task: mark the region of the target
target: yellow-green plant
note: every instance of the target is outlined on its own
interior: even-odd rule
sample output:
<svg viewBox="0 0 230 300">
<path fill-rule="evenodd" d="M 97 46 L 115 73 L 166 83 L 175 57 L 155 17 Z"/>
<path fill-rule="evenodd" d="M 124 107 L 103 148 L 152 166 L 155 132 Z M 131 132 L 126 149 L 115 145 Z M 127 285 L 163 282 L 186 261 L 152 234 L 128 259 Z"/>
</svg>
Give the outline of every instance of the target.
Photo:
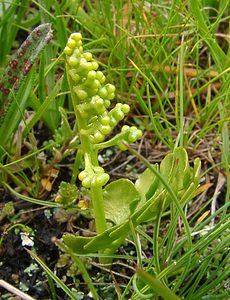
<svg viewBox="0 0 230 300">
<path fill-rule="evenodd" d="M 115 86 L 106 82 L 106 78 L 102 72 L 98 70 L 99 65 L 93 58 L 91 52 L 83 52 L 82 41 L 82 37 L 80 33 L 72 33 L 64 50 L 66 57 L 66 66 L 73 105 L 77 120 L 78 132 L 81 143 L 80 150 L 84 157 L 85 169 L 79 174 L 79 178 L 82 182 L 82 185 L 90 190 L 90 193 L 95 220 L 97 233 L 102 233 L 107 229 L 104 208 L 102 187 L 108 182 L 109 176 L 98 163 L 98 150 L 115 145 L 122 147 L 122 141 L 135 142 L 143 133 L 135 127 L 124 126 L 120 134 L 108 141 L 104 142 L 105 136 L 111 133 L 112 129 L 119 123 L 130 110 L 129 105 L 125 104 L 117 103 L 116 106 L 109 111 L 110 104 L 115 95 Z"/>
<path fill-rule="evenodd" d="M 193 168 L 189 167 L 188 157 L 184 148 L 180 147 L 175 149 L 173 153 L 168 154 L 159 165 L 148 165 L 146 170 L 135 183 L 127 179 L 120 179 L 108 184 L 109 176 L 98 163 L 98 150 L 117 145 L 122 150 L 127 150 L 129 143 L 133 143 L 142 136 L 142 131 L 135 127 L 123 126 L 120 133 L 105 141 L 106 137 L 130 110 L 129 105 L 118 103 L 109 111 L 111 101 L 115 95 L 115 87 L 111 84 L 106 82 L 106 78 L 102 72 L 98 70 L 98 64 L 93 58 L 91 52 L 83 52 L 81 33 L 72 33 L 64 50 L 66 57 L 66 67 L 73 105 L 76 116 L 77 128 L 80 141 L 79 152 L 84 158 L 84 170 L 79 173 L 79 178 L 83 185 L 89 192 L 93 215 L 95 219 L 97 235 L 93 237 L 83 237 L 72 234 L 64 234 L 63 239 L 64 243 L 73 251 L 78 254 L 85 254 L 99 251 L 104 254 L 110 255 L 119 247 L 131 230 L 141 223 L 156 218 L 157 214 L 165 209 L 174 201 L 181 211 L 181 207 L 193 198 L 200 179 L 200 159 L 195 159 Z M 112 227 L 107 228 L 107 220 L 113 223 Z"/>
</svg>

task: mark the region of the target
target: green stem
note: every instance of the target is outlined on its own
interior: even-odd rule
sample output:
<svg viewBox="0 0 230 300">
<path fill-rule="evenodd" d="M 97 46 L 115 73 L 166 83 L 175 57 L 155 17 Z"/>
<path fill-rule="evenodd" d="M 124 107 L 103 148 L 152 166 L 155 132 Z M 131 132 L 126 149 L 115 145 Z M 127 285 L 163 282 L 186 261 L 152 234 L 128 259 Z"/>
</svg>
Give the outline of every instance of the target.
<svg viewBox="0 0 230 300">
<path fill-rule="evenodd" d="M 97 187 L 91 187 L 90 189 L 90 193 L 94 216 L 97 234 L 103 233 L 107 228 L 105 214 L 103 196 L 103 191 L 101 186 Z M 92 144 L 90 142 L 89 138 L 85 135 L 79 134 L 81 142 L 82 150 L 84 154 L 85 157 L 90 158 L 92 166 L 99 166 L 97 157 L 98 155 L 98 150 L 94 149 Z M 79 128 L 85 128 L 84 124 L 84 120 L 83 120 L 78 112 L 77 111 L 77 116 L 78 120 Z M 103 257 L 99 259 L 100 263 L 110 263 L 111 261 L 110 259 L 104 258 Z"/>
<path fill-rule="evenodd" d="M 122 141 L 126 134 L 125 132 L 120 132 L 110 139 L 108 141 L 102 142 L 98 144 L 93 145 L 94 150 L 96 151 L 111 147 L 117 145 L 117 142 Z"/>
<path fill-rule="evenodd" d="M 78 122 L 78 129 L 79 135 L 81 142 L 81 149 L 84 156 L 90 158 L 90 160 L 93 166 L 98 166 L 98 160 L 97 158 L 98 150 L 93 148 L 93 146 L 90 141 L 88 136 L 84 134 L 81 134 L 81 129 L 87 129 L 87 125 L 86 120 L 82 118 L 81 114 L 80 114 L 77 106 L 78 102 L 74 99 L 75 94 L 76 93 L 72 92 L 73 102 L 75 112 Z M 96 225 L 96 230 L 98 234 L 102 233 L 103 232 L 107 229 L 106 222 L 104 207 L 103 200 L 103 196 L 102 187 L 91 187 L 91 192 L 90 190 L 92 204 L 93 208 L 95 221 Z"/>
<path fill-rule="evenodd" d="M 92 166 L 96 167 L 99 166 L 98 161 L 98 149 L 94 148 L 94 147 L 91 143 L 88 135 L 84 134 L 88 128 L 86 119 L 82 117 L 79 109 L 80 101 L 77 96 L 73 89 L 74 83 L 69 75 L 68 76 L 69 86 L 70 88 L 73 106 L 77 121 L 77 127 L 79 136 L 81 143 L 81 150 L 83 155 L 85 159 L 85 164 L 89 162 Z M 103 191 L 101 186 L 97 187 L 90 187 L 90 194 L 93 208 L 97 234 L 103 233 L 107 229 L 103 199 Z M 106 263 L 111 262 L 106 258 L 101 258 L 100 261 L 102 263 Z M 67 66 L 67 74 L 69 74 L 68 65 Z"/>
<path fill-rule="evenodd" d="M 103 199 L 102 188 L 103 187 L 91 187 L 91 198 L 94 214 L 95 222 L 96 226 L 96 230 L 98 234 L 103 233 L 107 228 L 105 216 Z"/>
</svg>

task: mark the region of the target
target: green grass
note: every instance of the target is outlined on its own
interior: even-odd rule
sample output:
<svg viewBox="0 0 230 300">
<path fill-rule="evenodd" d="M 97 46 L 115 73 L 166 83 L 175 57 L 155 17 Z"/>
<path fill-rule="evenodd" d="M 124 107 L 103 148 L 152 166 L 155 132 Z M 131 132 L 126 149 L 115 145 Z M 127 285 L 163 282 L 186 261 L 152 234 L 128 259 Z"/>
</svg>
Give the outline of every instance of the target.
<svg viewBox="0 0 230 300">
<path fill-rule="evenodd" d="M 85 271 L 86 283 L 96 299 L 159 299 L 158 292 L 166 299 L 170 299 L 164 289 L 159 291 L 154 285 L 159 280 L 181 299 L 229 299 L 230 257 L 229 253 L 230 237 L 229 232 L 230 160 L 229 143 L 230 99 L 229 0 L 184 1 L 180 0 L 164 1 L 83 1 L 71 0 L 59 1 L 22 1 L 0 1 L 0 77 L 6 67 L 10 56 L 24 39 L 34 26 L 47 22 L 51 23 L 54 38 L 42 53 L 29 82 L 27 112 L 22 119 L 21 130 L 17 132 L 17 143 L 12 136 L 5 146 L 5 155 L 0 164 L 0 175 L 3 188 L 12 192 L 17 198 L 43 206 L 48 199 L 47 206 L 52 206 L 52 196 L 56 191 L 54 183 L 49 193 L 41 183 L 41 179 L 48 178 L 49 182 L 55 182 L 55 177 L 46 174 L 48 169 L 61 169 L 68 158 L 69 181 L 78 175 L 70 173 L 81 163 L 78 159 L 74 168 L 72 162 L 76 154 L 70 143 L 72 136 L 59 139 L 61 117 L 59 107 L 65 108 L 72 129 L 75 125 L 74 116 L 64 65 L 63 49 L 70 33 L 80 31 L 84 39 L 85 47 L 93 53 L 101 67 L 105 71 L 109 81 L 116 86 L 116 96 L 119 101 L 130 104 L 132 110 L 127 120 L 128 124 L 139 126 L 145 133 L 139 150 L 149 164 L 162 159 L 166 154 L 179 146 L 187 148 L 191 162 L 198 156 L 202 161 L 202 177 L 201 190 L 196 199 L 184 208 L 174 202 L 167 211 L 160 211 L 156 219 L 133 230 L 129 239 L 135 251 L 124 255 L 114 254 L 114 269 L 102 272 L 101 266 L 96 264 L 98 255 L 87 255 L 88 262 Z M 78 297 L 55 276 L 53 266 L 46 266 L 37 256 L 31 255 L 40 263 L 47 273 L 53 295 L 60 292 L 57 288 L 52 288 L 52 279 L 56 286 L 60 286 L 73 299 Z M 219 173 L 223 174 L 224 184 L 219 193 L 214 211 L 210 212 Z M 101 274 L 90 279 L 93 264 Z M 46 136 L 40 138 L 39 133 L 40 128 L 45 128 Z M 72 259 L 82 267 L 79 258 L 72 255 Z M 139 275 L 133 267 L 138 262 L 140 269 Z M 10 216 L 5 222 L 12 227 Z M 127 275 L 129 280 L 121 280 L 123 275 Z M 143 166 L 143 158 L 138 164 Z M 120 262 L 125 266 L 118 268 Z M 76 280 L 76 289 L 80 288 Z M 114 283 L 117 289 L 111 289 Z"/>
</svg>

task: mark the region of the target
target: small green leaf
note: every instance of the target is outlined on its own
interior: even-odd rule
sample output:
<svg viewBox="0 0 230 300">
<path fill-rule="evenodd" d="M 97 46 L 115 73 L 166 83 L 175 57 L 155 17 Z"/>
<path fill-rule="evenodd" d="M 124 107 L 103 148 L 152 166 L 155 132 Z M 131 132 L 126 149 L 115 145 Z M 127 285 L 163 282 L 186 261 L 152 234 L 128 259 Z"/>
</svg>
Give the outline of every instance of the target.
<svg viewBox="0 0 230 300">
<path fill-rule="evenodd" d="M 90 252 L 86 250 L 85 251 L 84 247 L 88 242 L 92 240 L 92 237 L 87 237 L 77 236 L 73 234 L 64 234 L 62 238 L 64 242 L 64 244 L 70 248 L 74 253 L 79 254 L 87 254 Z"/>
<path fill-rule="evenodd" d="M 162 201 L 165 201 L 166 199 L 166 192 L 164 191 L 157 191 L 157 193 L 152 196 L 147 202 L 148 205 L 139 210 L 135 215 L 136 215 L 136 221 L 138 224 L 155 218 L 161 206 Z"/>
<path fill-rule="evenodd" d="M 123 241 L 127 235 L 129 231 L 126 230 L 121 232 L 124 234 L 120 234 L 119 237 L 111 237 L 112 232 L 117 228 L 118 228 L 118 226 L 114 226 L 114 227 L 108 229 L 104 232 L 103 233 L 98 235 L 91 239 L 91 241 L 84 246 L 84 249 L 88 251 L 88 253 L 96 252 L 99 250 L 103 251 L 107 249 L 111 250 L 114 249 L 114 251 L 116 250 Z M 120 226 L 123 227 L 123 224 Z M 127 222 L 123 223 L 126 224 Z"/>
<path fill-rule="evenodd" d="M 186 190 L 181 191 L 179 194 L 181 204 L 183 205 L 189 202 L 195 195 L 196 194 L 194 194 L 197 188 L 197 184 L 196 186 L 194 183 L 193 181 L 186 189 Z"/>
<path fill-rule="evenodd" d="M 188 157 L 187 153 L 185 149 L 181 147 L 178 148 L 177 147 L 173 153 L 174 157 L 175 171 L 175 175 L 173 179 L 174 185 L 175 186 L 177 186 L 177 189 L 178 191 L 183 189 L 186 188 L 189 183 L 191 179 L 191 173 L 189 165 Z"/>
<path fill-rule="evenodd" d="M 169 183 L 172 175 L 173 170 L 174 162 L 173 154 L 171 153 L 170 153 L 165 156 L 160 165 L 160 172 L 163 178 Z M 164 186 L 161 182 L 159 186 L 159 187 L 164 188 Z"/>
<path fill-rule="evenodd" d="M 139 178 L 136 180 L 135 185 L 136 190 L 139 192 L 142 201 L 150 199 L 156 191 L 157 188 L 159 184 L 159 180 L 156 176 L 150 169 L 146 169 L 140 176 L 139 174 Z M 155 164 L 154 166 L 158 171 L 158 164 Z"/>
<path fill-rule="evenodd" d="M 113 182 L 106 186 L 104 190 L 104 203 L 106 218 L 110 220 L 116 224 L 119 224 L 123 222 L 128 219 L 132 212 L 135 206 L 135 202 L 139 200 L 140 196 L 134 185 L 130 180 L 126 179 L 120 179 Z"/>
<path fill-rule="evenodd" d="M 189 184 L 191 180 L 191 170 L 190 170 L 188 158 L 187 153 L 185 149 L 181 147 L 179 147 L 174 150 L 174 152 L 167 155 L 166 156 L 162 161 L 160 165 L 160 172 L 162 176 L 168 182 L 175 192 L 177 192 L 186 188 Z M 162 188 L 162 183 L 161 186 Z"/>
<path fill-rule="evenodd" d="M 67 246 L 77 254 L 83 254 L 94 253 L 100 250 L 104 251 L 106 249 L 113 249 L 111 248 L 117 249 L 118 245 L 116 248 L 116 246 L 119 241 L 119 245 L 120 245 L 122 241 L 128 233 L 129 229 L 129 226 L 125 226 L 124 230 L 120 231 L 119 237 L 111 237 L 112 232 L 117 229 L 121 227 L 124 227 L 124 224 L 128 223 L 128 221 L 126 222 L 120 226 L 119 225 L 112 227 L 108 229 L 104 232 L 94 237 L 84 237 L 78 236 L 71 234 L 64 234 L 63 237 L 64 244 Z"/>
<path fill-rule="evenodd" d="M 201 162 L 199 158 L 196 158 L 194 161 L 193 176 L 193 180 L 196 185 L 198 185 L 200 181 L 201 164 Z"/>
</svg>

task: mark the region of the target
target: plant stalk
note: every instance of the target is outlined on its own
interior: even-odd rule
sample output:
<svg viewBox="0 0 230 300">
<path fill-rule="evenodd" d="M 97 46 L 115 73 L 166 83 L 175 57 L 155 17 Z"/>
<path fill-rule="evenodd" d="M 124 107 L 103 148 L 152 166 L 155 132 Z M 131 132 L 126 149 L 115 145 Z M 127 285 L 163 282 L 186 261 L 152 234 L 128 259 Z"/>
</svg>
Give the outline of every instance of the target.
<svg viewBox="0 0 230 300">
<path fill-rule="evenodd" d="M 91 187 L 91 198 L 94 214 L 95 222 L 96 226 L 96 230 L 98 234 L 103 233 L 107 228 L 105 215 L 103 199 L 102 188 L 101 186 L 99 187 Z"/>
<path fill-rule="evenodd" d="M 90 190 L 92 204 L 93 208 L 96 226 L 96 232 L 99 234 L 103 232 L 107 229 L 106 222 L 104 207 L 103 200 L 103 196 L 102 187 L 100 186 L 98 187 L 91 187 L 91 192 Z M 85 157 L 87 155 L 90 159 L 93 166 L 98 166 L 97 151 L 92 146 L 88 137 L 87 135 L 81 134 L 80 129 L 79 131 L 79 135 L 81 142 L 82 151 Z M 79 129 L 81 128 L 82 129 L 86 128 L 85 120 L 82 118 L 77 108 L 76 109 L 76 113 L 78 121 Z"/>
</svg>

